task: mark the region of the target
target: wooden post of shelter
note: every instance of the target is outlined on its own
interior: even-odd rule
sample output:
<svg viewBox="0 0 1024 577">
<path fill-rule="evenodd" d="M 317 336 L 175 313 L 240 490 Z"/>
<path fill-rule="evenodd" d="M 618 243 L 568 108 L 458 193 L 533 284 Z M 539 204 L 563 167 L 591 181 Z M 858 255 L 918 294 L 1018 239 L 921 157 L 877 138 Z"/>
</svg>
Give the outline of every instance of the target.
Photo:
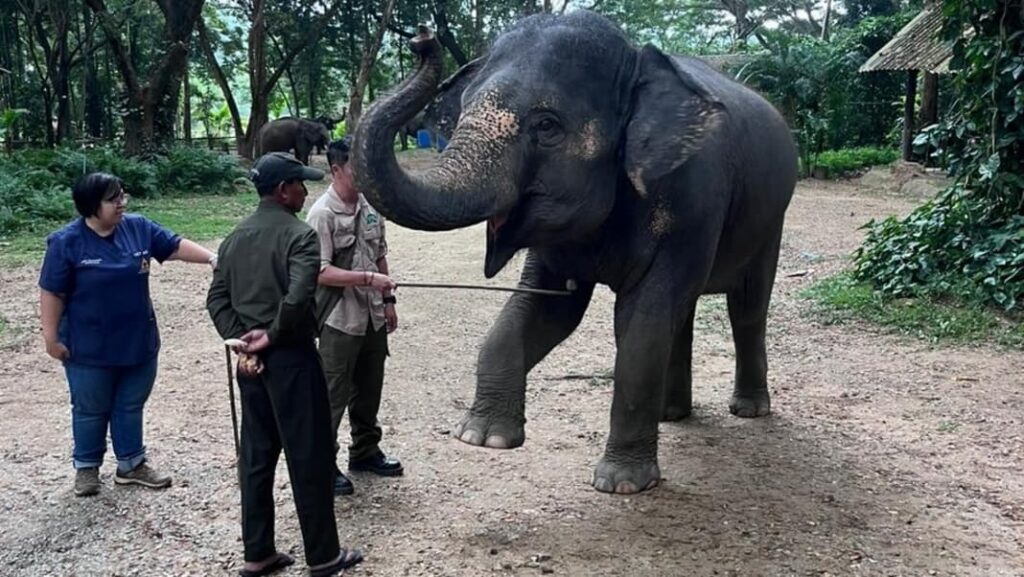
<svg viewBox="0 0 1024 577">
<path fill-rule="evenodd" d="M 913 152 L 912 142 L 915 131 L 915 110 L 918 70 L 910 70 L 907 74 L 903 124 L 902 128 L 901 147 L 901 160 L 908 161 L 912 160 Z"/>
<path fill-rule="evenodd" d="M 937 121 L 937 97 L 938 83 L 934 75 L 949 72 L 949 64 L 952 54 L 952 44 L 940 38 L 942 23 L 941 3 L 932 1 L 925 5 L 921 12 L 905 26 L 886 44 L 873 55 L 860 67 L 859 72 L 889 71 L 906 71 L 907 75 L 901 152 L 904 162 L 912 159 L 912 144 L 915 132 L 915 107 L 918 71 L 926 71 L 923 89 L 922 100 L 924 106 L 922 121 Z"/>
</svg>

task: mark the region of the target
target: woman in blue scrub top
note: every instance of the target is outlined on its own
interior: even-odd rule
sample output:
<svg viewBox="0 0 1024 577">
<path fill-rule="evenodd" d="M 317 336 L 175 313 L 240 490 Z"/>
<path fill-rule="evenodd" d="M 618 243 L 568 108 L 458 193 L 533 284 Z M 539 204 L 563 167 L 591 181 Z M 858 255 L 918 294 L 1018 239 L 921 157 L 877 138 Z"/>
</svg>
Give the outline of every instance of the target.
<svg viewBox="0 0 1024 577">
<path fill-rule="evenodd" d="M 169 487 L 172 478 L 147 465 L 143 433 L 143 409 L 155 381 L 160 340 L 149 290 L 149 270 L 151 261 L 179 260 L 216 266 L 216 254 L 141 216 L 125 213 L 127 197 L 118 178 L 106 173 L 94 173 L 81 178 L 72 191 L 75 208 L 82 216 L 49 236 L 39 282 L 42 329 L 48 355 L 63 362 L 72 400 L 73 462 L 76 469 L 75 494 L 81 496 L 95 495 L 100 488 L 98 471 L 104 457 L 108 427 L 118 464 L 114 479 L 117 484 L 135 484 L 156 489 Z"/>
</svg>

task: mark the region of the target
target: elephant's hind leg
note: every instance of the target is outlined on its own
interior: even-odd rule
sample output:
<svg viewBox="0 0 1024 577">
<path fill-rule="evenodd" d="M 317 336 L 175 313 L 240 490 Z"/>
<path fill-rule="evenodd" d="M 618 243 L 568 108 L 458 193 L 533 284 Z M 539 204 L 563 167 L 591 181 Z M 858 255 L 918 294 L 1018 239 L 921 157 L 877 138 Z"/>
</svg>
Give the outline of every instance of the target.
<svg viewBox="0 0 1024 577">
<path fill-rule="evenodd" d="M 670 361 L 665 375 L 664 390 L 664 398 L 661 421 L 677 421 L 689 416 L 692 410 L 692 352 L 693 330 L 696 306 L 696 299 L 689 307 L 685 321 L 681 327 L 675 333 Z"/>
<path fill-rule="evenodd" d="M 727 295 L 728 308 L 735 346 L 736 364 L 734 392 L 729 408 L 732 414 L 742 417 L 758 417 L 770 414 L 770 397 L 767 385 L 767 357 L 765 340 L 768 309 L 776 270 L 780 239 L 776 238 L 765 250 L 752 261 L 746 273 L 737 285 Z"/>
</svg>

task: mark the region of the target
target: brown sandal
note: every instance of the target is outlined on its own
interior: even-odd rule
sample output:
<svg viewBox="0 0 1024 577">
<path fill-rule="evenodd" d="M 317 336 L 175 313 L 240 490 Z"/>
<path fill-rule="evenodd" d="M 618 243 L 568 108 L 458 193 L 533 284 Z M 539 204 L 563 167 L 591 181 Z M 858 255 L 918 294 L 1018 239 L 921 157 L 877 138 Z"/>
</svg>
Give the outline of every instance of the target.
<svg viewBox="0 0 1024 577">
<path fill-rule="evenodd" d="M 310 577 L 335 577 L 339 572 L 354 566 L 362 562 L 364 558 L 360 550 L 356 549 L 347 550 L 342 548 L 339 558 L 333 563 L 329 565 L 315 570 L 310 569 Z"/>
</svg>

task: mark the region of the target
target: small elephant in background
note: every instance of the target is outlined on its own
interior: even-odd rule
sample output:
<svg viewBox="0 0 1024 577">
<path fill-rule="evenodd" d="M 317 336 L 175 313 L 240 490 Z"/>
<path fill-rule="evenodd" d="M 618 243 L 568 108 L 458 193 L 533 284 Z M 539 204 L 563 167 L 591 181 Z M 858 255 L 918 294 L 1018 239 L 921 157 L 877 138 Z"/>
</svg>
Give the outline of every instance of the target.
<svg viewBox="0 0 1024 577">
<path fill-rule="evenodd" d="M 269 122 L 260 129 L 258 141 L 258 156 L 274 151 L 287 152 L 294 150 L 294 154 L 303 164 L 308 164 L 310 153 L 315 146 L 318 150 L 325 149 L 330 141 L 331 135 L 327 127 L 319 121 L 292 117 L 284 117 Z"/>
<path fill-rule="evenodd" d="M 418 131 L 425 129 L 430 130 L 426 123 L 424 114 L 422 111 L 403 125 L 399 131 L 401 146 L 403 151 L 408 150 L 408 139 L 412 138 L 415 144 L 418 138 Z"/>
</svg>

